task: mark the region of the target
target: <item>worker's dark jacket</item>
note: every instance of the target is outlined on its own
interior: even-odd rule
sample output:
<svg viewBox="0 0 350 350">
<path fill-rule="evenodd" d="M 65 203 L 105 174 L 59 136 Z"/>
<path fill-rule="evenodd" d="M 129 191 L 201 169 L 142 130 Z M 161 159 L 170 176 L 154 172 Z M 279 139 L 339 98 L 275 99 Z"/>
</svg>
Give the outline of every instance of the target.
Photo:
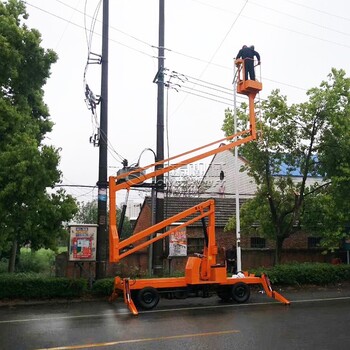
<svg viewBox="0 0 350 350">
<path fill-rule="evenodd" d="M 249 79 L 248 78 L 248 74 L 251 80 L 255 80 L 254 61 L 254 57 L 256 57 L 260 65 L 260 56 L 258 52 L 248 47 L 244 48 L 242 48 L 238 53 L 236 57 L 237 59 L 240 58 L 244 59 L 245 71 L 245 80 Z"/>
<path fill-rule="evenodd" d="M 240 58 L 244 59 L 248 58 L 254 60 L 254 55 L 257 59 L 259 63 L 260 61 L 260 56 L 258 52 L 248 47 L 240 49 L 236 57 L 237 59 Z"/>
</svg>

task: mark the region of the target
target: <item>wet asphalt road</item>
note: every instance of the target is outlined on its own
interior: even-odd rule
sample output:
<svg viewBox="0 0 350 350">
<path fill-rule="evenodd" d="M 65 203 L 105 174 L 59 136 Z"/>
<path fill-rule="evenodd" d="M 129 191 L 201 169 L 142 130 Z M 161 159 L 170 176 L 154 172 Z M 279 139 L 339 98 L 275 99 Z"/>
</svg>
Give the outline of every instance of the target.
<svg viewBox="0 0 350 350">
<path fill-rule="evenodd" d="M 53 349 L 78 349 L 191 350 L 238 349 L 242 350 L 259 349 L 341 350 L 350 349 L 350 289 L 334 288 L 330 290 L 319 288 L 308 292 L 288 290 L 281 293 L 293 303 L 288 307 L 268 298 L 263 294 L 253 291 L 249 302 L 245 304 L 224 304 L 215 296 L 206 299 L 194 298 L 183 300 L 161 300 L 156 309 L 146 312 L 142 312 L 136 317 L 131 315 L 121 301 L 110 305 L 107 301 L 73 302 L 27 305 L 0 306 L 0 350 Z"/>
</svg>

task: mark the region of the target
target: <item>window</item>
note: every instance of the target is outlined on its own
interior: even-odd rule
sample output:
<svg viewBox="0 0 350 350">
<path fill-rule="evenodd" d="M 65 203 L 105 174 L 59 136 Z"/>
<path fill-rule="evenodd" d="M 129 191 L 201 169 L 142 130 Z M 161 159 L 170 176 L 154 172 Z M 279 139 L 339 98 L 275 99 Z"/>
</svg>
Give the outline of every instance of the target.
<svg viewBox="0 0 350 350">
<path fill-rule="evenodd" d="M 250 241 L 251 248 L 259 248 L 257 249 L 265 248 L 266 246 L 266 240 L 265 238 L 257 237 L 251 237 L 251 243 Z"/>
<path fill-rule="evenodd" d="M 202 253 L 204 245 L 204 239 L 202 238 L 188 238 L 187 241 L 187 254 L 189 255 L 195 253 Z"/>
<path fill-rule="evenodd" d="M 308 247 L 309 249 L 314 248 L 319 248 L 321 239 L 320 237 L 308 237 Z"/>
</svg>

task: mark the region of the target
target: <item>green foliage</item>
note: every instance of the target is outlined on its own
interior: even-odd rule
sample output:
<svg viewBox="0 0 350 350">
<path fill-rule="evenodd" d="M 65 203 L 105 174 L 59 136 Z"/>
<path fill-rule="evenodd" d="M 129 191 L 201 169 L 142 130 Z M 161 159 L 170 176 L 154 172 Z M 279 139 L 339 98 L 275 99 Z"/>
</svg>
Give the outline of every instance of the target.
<svg viewBox="0 0 350 350">
<path fill-rule="evenodd" d="M 271 268 L 261 268 L 250 271 L 258 275 L 265 273 L 267 274 L 272 284 L 287 285 L 305 285 L 309 284 L 318 285 L 324 285 L 337 283 L 346 281 L 350 281 L 350 265 L 341 264 L 339 265 L 335 265 L 324 263 L 294 263 L 290 264 L 277 265 Z"/>
<path fill-rule="evenodd" d="M 70 298 L 75 297 L 81 297 L 90 294 L 94 296 L 111 296 L 113 289 L 114 278 L 106 278 L 95 281 L 90 291 L 87 291 L 88 281 L 84 279 L 80 279 L 74 280 L 66 278 L 59 278 L 49 277 L 38 274 L 28 274 L 20 273 L 18 274 L 0 274 L 0 299 L 13 299 L 17 298 L 26 299 Z M 265 268 L 263 267 L 248 271 L 259 276 L 263 273 L 267 274 L 272 284 L 293 286 L 294 285 L 329 285 L 343 282 L 350 281 L 350 265 L 335 265 L 323 263 L 292 263 L 294 264 L 277 265 L 271 268 Z M 178 274 L 171 274 L 173 276 Z"/>
<path fill-rule="evenodd" d="M 76 223 L 83 224 L 95 224 L 97 223 L 98 213 L 98 204 L 97 200 L 92 200 L 94 201 L 86 202 L 87 203 L 83 202 L 78 203 L 78 211 L 74 217 L 73 219 Z"/>
<path fill-rule="evenodd" d="M 0 274 L 5 273 L 8 271 L 8 260 L 4 258 L 1 258 L 0 261 Z"/>
<path fill-rule="evenodd" d="M 339 245 L 345 223 L 349 221 L 350 201 L 344 194 L 350 193 L 350 81 L 343 70 L 332 69 L 327 81 L 308 91 L 308 102 L 288 106 L 286 97 L 280 95 L 277 89 L 261 105 L 261 122 L 256 126 L 262 130 L 260 140 L 240 146 L 240 155 L 249 161 L 244 168 L 254 179 L 258 187 L 256 197 L 243 206 L 241 214 L 241 227 L 242 233 L 251 231 L 252 225 L 257 228 L 256 233 L 275 240 L 276 244 L 275 262 L 279 263 L 284 240 L 300 229 L 323 237 L 322 243 L 326 249 L 335 250 Z M 247 117 L 247 107 L 244 103 L 237 112 L 239 130 L 246 129 Z M 226 135 L 232 134 L 232 112 L 226 109 L 223 129 Z M 316 175 L 323 175 L 325 180 L 329 183 L 327 188 L 324 184 L 315 184 L 308 189 L 307 178 Z M 292 174 L 296 170 L 300 171 L 299 183 L 295 182 Z M 232 218 L 225 229 L 231 229 L 235 222 Z M 284 168 L 284 177 L 276 176 Z"/>
<path fill-rule="evenodd" d="M 49 111 L 43 99 L 44 93 L 42 88 L 49 77 L 51 65 L 57 61 L 57 55 L 51 50 L 46 50 L 41 47 L 41 35 L 37 30 L 28 28 L 25 22 L 27 16 L 23 1 L 11 0 L 6 2 L 0 2 L 0 189 L 0 256 L 12 254 L 10 267 L 13 271 L 15 248 L 30 244 L 33 249 L 47 247 L 55 249 L 57 240 L 64 236 L 62 222 L 70 220 L 77 208 L 74 199 L 63 191 L 51 194 L 47 193 L 47 188 L 51 188 L 61 179 L 61 173 L 58 168 L 60 158 L 58 149 L 42 143 L 47 133 L 52 130 L 53 124 L 49 117 Z"/>
<path fill-rule="evenodd" d="M 56 252 L 50 249 L 46 249 L 42 248 L 37 251 L 27 248 L 21 248 L 19 254 L 18 263 L 16 267 L 16 272 L 25 273 L 38 273 L 44 276 L 50 276 L 54 274 L 55 260 L 56 255 L 64 251 L 67 251 L 67 247 L 59 247 Z M 8 273 L 8 259 L 2 258 L 0 261 L 0 273 Z"/>
<path fill-rule="evenodd" d="M 348 219 L 348 211 L 339 210 L 340 208 L 337 202 L 338 202 L 336 198 L 337 194 L 334 193 L 334 185 L 328 186 L 319 191 L 312 193 L 305 198 L 305 205 L 302 224 L 305 231 L 311 232 L 316 236 L 321 237 L 321 246 L 327 251 L 333 252 L 338 249 L 342 241 L 346 236 L 345 229 L 345 224 Z M 344 197 L 342 201 L 346 202 L 348 200 Z"/>
<path fill-rule="evenodd" d="M 348 198 L 344 198 L 344 193 L 350 193 L 350 94 L 350 78 L 345 77 L 345 71 L 333 69 L 327 81 L 322 82 L 321 88 L 315 94 L 322 102 L 326 101 L 330 106 L 330 122 L 322 137 L 322 143 L 320 149 L 320 161 L 322 165 L 322 171 L 326 178 L 332 180 L 332 195 L 336 203 L 337 209 L 346 215 L 345 221 L 349 221 L 350 201 Z"/>
<path fill-rule="evenodd" d="M 78 211 L 75 215 L 73 219 L 76 223 L 85 224 L 97 224 L 98 204 L 97 199 L 89 202 L 84 202 L 78 203 Z M 121 236 L 122 239 L 129 237 L 133 233 L 133 229 L 129 219 L 126 216 L 124 219 L 123 230 Z M 121 209 L 117 207 L 117 223 L 119 224 L 120 219 L 121 215 Z M 107 215 L 109 216 L 109 212 Z"/>
<path fill-rule="evenodd" d="M 109 296 L 113 293 L 114 278 L 104 278 L 106 279 L 102 279 L 96 280 L 92 286 L 91 292 L 93 295 L 100 296 Z"/>
<path fill-rule="evenodd" d="M 2 274 L 0 277 L 0 299 L 10 299 L 21 298 L 25 299 L 36 298 L 55 298 L 62 297 L 66 298 L 79 297 L 83 296 L 87 289 L 87 281 L 84 279 L 78 279 L 74 280 L 66 278 L 43 277 L 31 274 Z"/>
<path fill-rule="evenodd" d="M 30 249 L 23 249 L 22 247 L 19 257 L 19 261 L 15 271 L 20 272 L 27 272 L 42 273 L 51 274 L 55 261 L 55 252 L 51 250 L 47 249 L 41 249 L 38 251 L 33 251 Z"/>
<path fill-rule="evenodd" d="M 121 239 L 125 239 L 131 236 L 133 231 L 133 228 L 128 217 L 125 217 L 124 219 L 122 232 L 120 234 Z M 117 223 L 119 224 L 121 217 L 121 209 L 117 208 Z"/>
</svg>

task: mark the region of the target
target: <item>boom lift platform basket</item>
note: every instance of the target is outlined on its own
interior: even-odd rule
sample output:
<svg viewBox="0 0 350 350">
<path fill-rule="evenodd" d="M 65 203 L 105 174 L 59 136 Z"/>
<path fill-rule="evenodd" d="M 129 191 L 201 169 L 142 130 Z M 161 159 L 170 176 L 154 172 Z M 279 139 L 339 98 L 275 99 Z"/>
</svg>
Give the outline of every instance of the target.
<svg viewBox="0 0 350 350">
<path fill-rule="evenodd" d="M 169 295 L 179 293 L 183 295 L 193 292 L 205 296 L 212 292 L 216 292 L 219 297 L 226 301 L 233 300 L 240 303 L 248 301 L 250 294 L 250 285 L 261 285 L 268 296 L 288 305 L 290 302 L 280 294 L 273 290 L 267 276 L 263 275 L 259 277 L 245 272 L 244 275 L 227 277 L 227 266 L 217 264 L 218 248 L 216 244 L 215 229 L 215 201 L 210 199 L 179 213 L 125 239 L 120 241 L 117 227 L 116 210 L 116 192 L 123 189 L 129 191 L 132 187 L 140 184 L 147 180 L 194 162 L 257 139 L 256 134 L 254 103 L 255 96 L 262 88 L 262 84 L 251 80 L 246 81 L 237 78 L 237 92 L 249 96 L 249 129 L 170 158 L 139 168 L 121 172 L 116 176 L 109 177 L 109 228 L 110 262 L 118 262 L 124 258 L 168 236 L 174 232 L 198 221 L 202 222 L 205 244 L 201 253 L 188 257 L 183 277 L 154 278 L 132 280 L 128 278 L 115 277 L 113 293 L 110 299 L 112 301 L 122 295 L 125 302 L 132 314 L 137 315 L 138 311 L 136 305 L 144 309 L 152 309 L 159 303 L 161 293 Z M 240 72 L 243 66 L 241 60 L 236 60 Z M 173 228 L 168 228 L 175 222 L 180 224 Z M 223 145 L 223 141 L 230 141 Z"/>
</svg>

